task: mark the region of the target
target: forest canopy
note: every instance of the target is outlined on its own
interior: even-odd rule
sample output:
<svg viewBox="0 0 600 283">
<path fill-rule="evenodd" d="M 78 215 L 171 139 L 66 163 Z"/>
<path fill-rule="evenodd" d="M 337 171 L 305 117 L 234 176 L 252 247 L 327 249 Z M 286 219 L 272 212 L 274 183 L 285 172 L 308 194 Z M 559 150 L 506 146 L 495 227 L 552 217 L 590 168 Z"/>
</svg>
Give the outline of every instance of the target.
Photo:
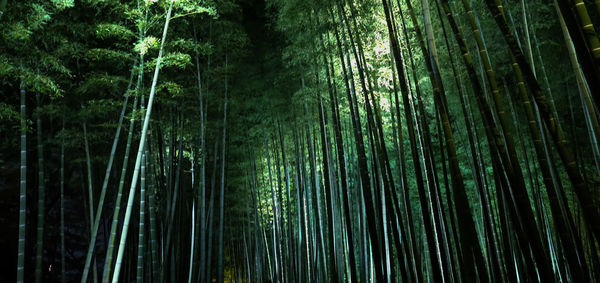
<svg viewBox="0 0 600 283">
<path fill-rule="evenodd" d="M 0 220 L 2 224 L 0 282 L 549 282 L 600 282 L 600 50 L 600 1 L 564 0 L 271 0 L 0 0 Z"/>
</svg>

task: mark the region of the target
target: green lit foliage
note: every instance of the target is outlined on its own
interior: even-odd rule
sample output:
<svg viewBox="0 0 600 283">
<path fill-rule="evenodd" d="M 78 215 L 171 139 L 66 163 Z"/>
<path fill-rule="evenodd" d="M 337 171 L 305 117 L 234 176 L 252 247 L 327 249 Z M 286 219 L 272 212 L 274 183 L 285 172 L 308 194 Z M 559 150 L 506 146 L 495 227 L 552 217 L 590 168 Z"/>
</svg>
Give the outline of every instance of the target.
<svg viewBox="0 0 600 283">
<path fill-rule="evenodd" d="M 157 48 L 159 44 L 159 40 L 155 37 L 151 36 L 149 36 L 142 39 L 138 42 L 136 43 L 133 50 L 141 55 L 145 55 L 150 49 L 155 49 Z"/>
<path fill-rule="evenodd" d="M 94 48 L 87 51 L 86 57 L 89 61 L 95 65 L 101 65 L 106 64 L 113 67 L 117 67 L 120 69 L 127 66 L 130 66 L 133 61 L 131 54 L 124 52 L 112 50 L 110 49 Z"/>
<path fill-rule="evenodd" d="M 195 14 L 206 14 L 209 16 L 216 17 L 218 11 L 214 7 L 213 3 L 206 1 L 182 0 L 173 0 L 175 9 L 180 10 L 173 16 L 173 20 L 174 19 Z"/>
<path fill-rule="evenodd" d="M 172 98 L 176 98 L 184 94 L 184 90 L 181 85 L 178 84 L 173 82 L 164 82 L 157 86 L 157 91 L 158 93 L 165 92 Z"/>
<path fill-rule="evenodd" d="M 101 73 L 90 73 L 81 83 L 81 85 L 75 90 L 79 93 L 84 94 L 111 94 L 113 95 L 122 92 L 122 84 L 126 82 L 123 76 L 112 76 L 107 74 Z"/>
<path fill-rule="evenodd" d="M 177 52 L 172 52 L 164 55 L 161 62 L 160 68 L 165 68 L 163 67 L 170 68 L 183 69 L 191 65 L 191 55 Z M 156 60 L 154 59 L 148 63 L 145 68 L 145 72 L 150 72 L 154 71 L 154 68 L 156 64 Z"/>
<path fill-rule="evenodd" d="M 135 37 L 135 35 L 132 31 L 125 27 L 121 25 L 113 24 L 98 24 L 96 27 L 96 36 L 100 39 L 110 39 L 112 38 L 125 41 L 128 41 Z"/>
<path fill-rule="evenodd" d="M 64 9 L 73 7 L 74 5 L 74 0 L 52 0 L 52 1 L 55 6 L 59 11 Z"/>
</svg>

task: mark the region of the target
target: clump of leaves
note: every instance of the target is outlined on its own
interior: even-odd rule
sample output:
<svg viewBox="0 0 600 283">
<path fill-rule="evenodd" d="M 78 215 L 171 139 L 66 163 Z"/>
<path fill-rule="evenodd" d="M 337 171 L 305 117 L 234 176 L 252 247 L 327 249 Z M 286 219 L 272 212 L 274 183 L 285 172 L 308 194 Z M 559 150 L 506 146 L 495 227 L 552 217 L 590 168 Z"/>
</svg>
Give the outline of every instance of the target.
<svg viewBox="0 0 600 283">
<path fill-rule="evenodd" d="M 88 76 L 81 84 L 77 89 L 77 93 L 84 94 L 114 94 L 119 93 L 122 89 L 120 83 L 126 82 L 124 78 L 117 76 L 113 76 L 105 74 L 99 73 L 93 73 Z"/>
<path fill-rule="evenodd" d="M 46 94 L 50 94 L 52 98 L 60 97 L 62 95 L 62 91 L 59 87 L 50 77 L 35 73 L 25 69 L 21 69 L 19 75 L 22 83 L 31 88 L 31 91 Z"/>
<path fill-rule="evenodd" d="M 32 10 L 29 15 L 27 19 L 28 25 L 30 30 L 34 31 L 39 29 L 48 22 L 51 18 L 50 14 L 48 13 L 42 5 L 36 4 L 32 4 Z"/>
<path fill-rule="evenodd" d="M 117 67 L 121 67 L 131 61 L 131 57 L 130 54 L 109 49 L 99 48 L 95 48 L 88 50 L 86 55 L 87 59 L 94 62 L 105 63 L 111 64 L 111 66 Z"/>
<path fill-rule="evenodd" d="M 162 57 L 161 62 L 160 68 L 167 67 L 173 67 L 183 69 L 191 64 L 191 55 L 187 54 L 176 52 L 166 54 Z M 156 65 L 156 59 L 154 59 L 145 66 L 146 72 L 150 72 L 153 71 Z"/>
<path fill-rule="evenodd" d="M 161 84 L 157 87 L 157 92 L 166 91 L 173 98 L 180 96 L 183 94 L 183 87 L 180 85 L 174 82 L 168 81 L 170 82 L 165 82 Z"/>
<path fill-rule="evenodd" d="M 150 49 L 155 49 L 158 47 L 159 41 L 156 37 L 150 36 L 149 36 L 136 43 L 133 50 L 141 55 L 145 55 Z"/>
<path fill-rule="evenodd" d="M 60 10 L 61 10 L 75 6 L 74 5 L 74 0 L 52 0 L 52 2 L 57 9 Z"/>
<path fill-rule="evenodd" d="M 0 122 L 5 123 L 16 123 L 20 118 L 20 113 L 16 111 L 13 105 L 10 105 L 3 102 L 0 102 Z"/>
<path fill-rule="evenodd" d="M 7 43 L 10 43 L 20 41 L 27 41 L 32 33 L 32 32 L 23 25 L 23 23 L 19 22 L 12 25 L 5 30 L 5 34 L 4 37 L 7 41 Z"/>
<path fill-rule="evenodd" d="M 135 36 L 135 34 L 127 28 L 123 26 L 115 24 L 98 24 L 96 27 L 96 36 L 100 39 L 106 39 L 110 38 L 122 40 L 129 40 Z"/>
<path fill-rule="evenodd" d="M 60 59 L 56 57 L 46 53 L 41 53 L 39 62 L 41 67 L 45 68 L 44 69 L 52 71 L 69 76 L 70 74 L 70 70 L 62 63 Z"/>
<path fill-rule="evenodd" d="M 206 14 L 213 17 L 217 16 L 217 12 L 214 6 L 203 3 L 201 3 L 205 1 L 189 0 L 172 0 L 174 3 L 174 8 L 181 10 L 183 13 L 174 15 L 173 19 L 180 17 L 182 17 L 193 14 Z"/>
<path fill-rule="evenodd" d="M 0 56 L 0 75 L 5 76 L 9 75 L 14 69 L 14 68 L 7 58 L 3 56 Z"/>
<path fill-rule="evenodd" d="M 185 39 L 181 38 L 176 40 L 169 43 L 169 50 L 176 50 L 190 54 L 208 55 L 208 54 L 212 53 L 212 45 L 207 42 L 199 42 L 192 39 Z"/>
</svg>

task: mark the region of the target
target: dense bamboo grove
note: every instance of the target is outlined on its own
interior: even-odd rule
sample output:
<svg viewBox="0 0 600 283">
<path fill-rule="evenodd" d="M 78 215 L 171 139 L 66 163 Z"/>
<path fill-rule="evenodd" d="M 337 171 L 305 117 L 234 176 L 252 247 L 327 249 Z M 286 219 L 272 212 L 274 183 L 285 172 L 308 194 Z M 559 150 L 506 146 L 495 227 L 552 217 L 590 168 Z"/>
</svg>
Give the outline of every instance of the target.
<svg viewBox="0 0 600 283">
<path fill-rule="evenodd" d="M 38 0 L 16 1 L 0 0 L 0 218 L 2 222 L 0 282 L 379 282 L 600 282 L 600 37 L 600 2 L 575 0 L 324 0 L 127 0 Z"/>
</svg>

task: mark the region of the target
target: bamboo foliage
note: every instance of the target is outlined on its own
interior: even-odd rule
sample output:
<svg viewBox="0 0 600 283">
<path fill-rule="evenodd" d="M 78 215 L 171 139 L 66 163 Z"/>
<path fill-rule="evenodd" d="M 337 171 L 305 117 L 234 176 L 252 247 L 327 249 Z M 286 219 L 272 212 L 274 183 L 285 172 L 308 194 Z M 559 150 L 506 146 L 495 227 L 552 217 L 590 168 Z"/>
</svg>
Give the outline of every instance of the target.
<svg viewBox="0 0 600 283">
<path fill-rule="evenodd" d="M 19 189 L 1 191 L 13 201 L 0 204 L 15 215 L 6 227 L 19 241 L 14 248 L 17 273 L 0 281 L 161 282 L 591 282 L 599 281 L 599 197 L 594 189 L 600 181 L 600 122 L 598 118 L 598 14 L 599 2 L 498 0 L 264 1 L 53 1 L 0 2 L 4 31 L 0 37 L 0 91 L 17 94 L 0 101 L 0 130 L 8 138 L 0 140 L 0 155 L 7 180 L 19 178 Z M 35 132 L 34 147 L 28 148 L 27 131 Z M 36 105 L 29 122 L 26 104 Z M 38 160 L 28 169 L 28 156 Z M 27 197 L 38 202 L 27 207 Z"/>
</svg>

